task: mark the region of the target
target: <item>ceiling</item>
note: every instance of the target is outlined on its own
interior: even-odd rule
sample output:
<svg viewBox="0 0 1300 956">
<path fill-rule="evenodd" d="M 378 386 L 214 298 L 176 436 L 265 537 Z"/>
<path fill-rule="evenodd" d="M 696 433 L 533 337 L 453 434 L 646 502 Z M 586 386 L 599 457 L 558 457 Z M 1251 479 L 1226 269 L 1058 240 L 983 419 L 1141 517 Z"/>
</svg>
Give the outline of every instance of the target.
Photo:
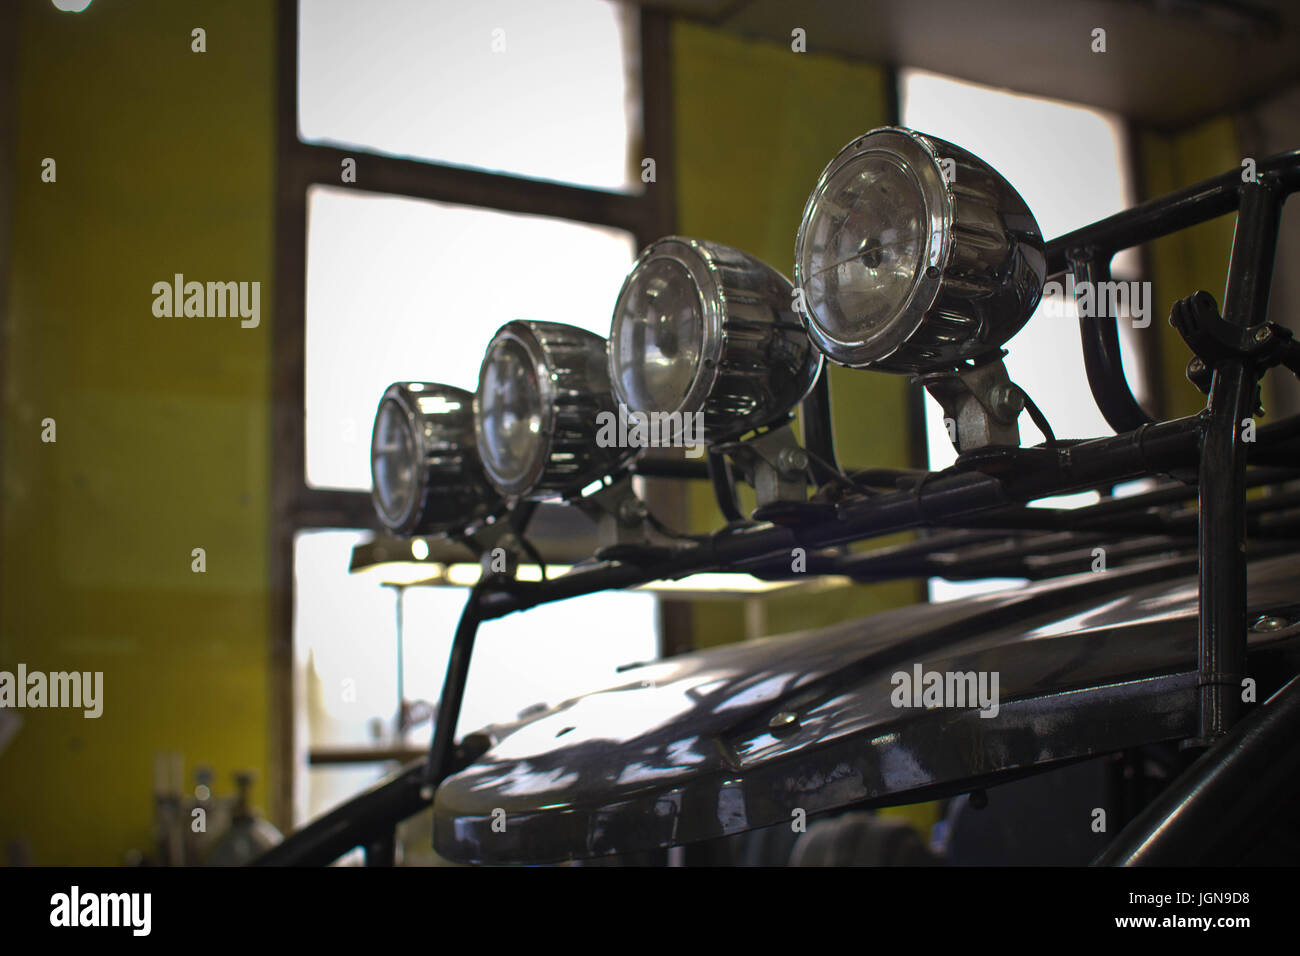
<svg viewBox="0 0 1300 956">
<path fill-rule="evenodd" d="M 832 53 L 872 62 L 917 67 L 984 84 L 1101 107 L 1159 129 L 1173 129 L 1265 99 L 1300 81 L 1300 4 L 1290 0 L 1059 0 L 780 0 L 643 0 L 645 6 L 667 10 L 736 33 L 788 44 L 795 27 L 805 29 L 808 52 Z M 1106 53 L 1092 53 L 1092 30 L 1106 29 Z"/>
</svg>

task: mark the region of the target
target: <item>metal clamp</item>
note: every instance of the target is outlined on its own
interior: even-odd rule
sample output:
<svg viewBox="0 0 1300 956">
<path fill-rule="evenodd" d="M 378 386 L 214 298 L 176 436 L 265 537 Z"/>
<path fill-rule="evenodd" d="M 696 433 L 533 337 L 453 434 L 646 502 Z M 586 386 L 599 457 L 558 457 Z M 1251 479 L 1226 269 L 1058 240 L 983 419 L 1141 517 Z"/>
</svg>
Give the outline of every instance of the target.
<svg viewBox="0 0 1300 956">
<path fill-rule="evenodd" d="M 1226 361 L 1242 360 L 1252 364 L 1258 378 L 1268 369 L 1280 364 L 1300 376 L 1300 344 L 1295 341 L 1290 330 L 1271 321 L 1244 327 L 1227 322 L 1221 315 L 1216 300 L 1209 292 L 1202 290 L 1175 302 L 1168 320 L 1195 353 L 1186 368 L 1186 377 L 1203 394 L 1209 394 L 1214 370 Z"/>
<path fill-rule="evenodd" d="M 1020 435 L 1017 421 L 1026 404 L 1024 392 L 1010 380 L 1006 368 L 1000 356 L 983 364 L 922 375 L 916 378 L 939 403 L 943 409 L 950 438 L 959 454 L 990 446 L 1020 447 Z"/>
<path fill-rule="evenodd" d="M 730 456 L 747 480 L 755 489 L 758 508 L 777 502 L 802 502 L 806 500 L 810 458 L 795 437 L 789 423 L 769 430 L 749 439 L 717 446 L 717 450 Z"/>
</svg>

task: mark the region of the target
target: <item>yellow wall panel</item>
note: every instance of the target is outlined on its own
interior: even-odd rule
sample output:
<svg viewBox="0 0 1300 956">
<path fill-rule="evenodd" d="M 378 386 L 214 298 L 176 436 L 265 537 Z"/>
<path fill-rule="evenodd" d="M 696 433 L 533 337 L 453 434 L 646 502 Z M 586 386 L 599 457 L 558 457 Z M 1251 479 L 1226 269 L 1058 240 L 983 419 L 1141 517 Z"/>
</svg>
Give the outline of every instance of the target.
<svg viewBox="0 0 1300 956">
<path fill-rule="evenodd" d="M 887 72 L 880 67 L 736 36 L 681 21 L 672 30 L 678 231 L 684 235 L 724 242 L 751 252 L 791 278 L 795 237 L 805 202 L 824 166 L 850 140 L 888 122 Z M 902 467 L 910 464 L 906 379 L 901 376 L 834 368 L 831 377 L 838 455 L 845 466 Z M 762 619 L 765 634 L 821 625 L 919 599 L 914 581 L 850 588 L 832 595 L 768 599 Z M 740 601 L 699 603 L 695 620 L 696 644 L 704 647 L 745 636 L 744 604 Z M 692 528 L 700 532 L 722 524 L 709 487 L 697 482 L 691 488 Z"/>
<path fill-rule="evenodd" d="M 1154 328 L 1159 328 L 1160 340 L 1161 410 L 1165 417 L 1178 417 L 1195 413 L 1204 407 L 1205 399 L 1187 380 L 1184 371 L 1192 353 L 1167 320 L 1174 302 L 1201 289 L 1211 292 L 1221 309 L 1236 216 L 1227 215 L 1151 243 L 1150 258 L 1154 296 Z M 1145 199 L 1154 199 L 1240 166 L 1241 158 L 1235 128 L 1229 117 L 1222 117 L 1173 135 L 1145 132 L 1141 140 Z"/>
<path fill-rule="evenodd" d="M 38 864 L 112 864 L 151 844 L 153 754 L 170 749 L 217 769 L 217 793 L 230 792 L 230 771 L 249 767 L 259 774 L 258 798 L 265 804 L 270 734 L 268 519 L 274 131 L 274 4 L 100 0 L 76 16 L 30 0 L 20 9 L 9 345 L 5 361 L 3 604 L 0 608 L 0 669 L 104 671 L 104 714 L 95 721 L 65 710 L 21 710 L 23 725 L 0 758 L 0 845 L 23 841 Z M 151 286 L 179 272 L 194 280 L 260 282 L 260 326 L 244 329 L 237 318 L 158 318 Z M 40 182 L 43 158 L 56 160 L 57 182 Z M 57 421 L 57 443 L 41 442 L 41 421 Z M 195 547 L 206 549 L 206 574 L 190 570 Z M 192 52 L 191 30 L 206 30 L 206 53 Z"/>
</svg>

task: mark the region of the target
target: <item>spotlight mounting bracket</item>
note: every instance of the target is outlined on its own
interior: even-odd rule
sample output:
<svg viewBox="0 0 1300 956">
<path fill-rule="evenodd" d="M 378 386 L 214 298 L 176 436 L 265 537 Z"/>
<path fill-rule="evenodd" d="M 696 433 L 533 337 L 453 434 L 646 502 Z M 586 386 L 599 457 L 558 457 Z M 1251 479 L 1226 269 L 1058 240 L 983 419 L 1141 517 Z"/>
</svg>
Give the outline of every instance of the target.
<svg viewBox="0 0 1300 956">
<path fill-rule="evenodd" d="M 959 454 L 991 446 L 1020 447 L 1018 417 L 1025 407 L 1025 396 L 1022 390 L 1011 381 L 1001 355 L 982 364 L 920 375 L 912 379 L 923 385 L 942 407 L 949 437 Z"/>
<path fill-rule="evenodd" d="M 744 479 L 754 488 L 759 509 L 777 502 L 805 502 L 807 497 L 809 457 L 796 438 L 789 423 L 785 423 L 749 438 L 716 446 L 717 450 L 729 456 L 740 471 Z"/>
</svg>

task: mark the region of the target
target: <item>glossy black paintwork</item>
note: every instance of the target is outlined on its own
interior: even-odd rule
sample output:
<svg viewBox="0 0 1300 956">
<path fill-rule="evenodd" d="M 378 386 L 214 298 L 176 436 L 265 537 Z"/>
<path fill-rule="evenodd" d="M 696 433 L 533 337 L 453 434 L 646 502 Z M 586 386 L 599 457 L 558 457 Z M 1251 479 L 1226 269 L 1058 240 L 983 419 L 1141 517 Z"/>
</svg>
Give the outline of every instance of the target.
<svg viewBox="0 0 1300 956">
<path fill-rule="evenodd" d="M 629 670 L 624 684 L 563 703 L 513 728 L 477 762 L 443 782 L 435 797 L 435 848 L 450 859 L 480 862 L 539 862 L 638 850 L 704 839 L 790 820 L 794 809 L 815 812 L 857 803 L 895 804 L 1007 778 L 1028 769 L 1150 742 L 1188 738 L 1196 734 L 1196 580 L 1170 577 L 1169 566 L 1152 565 L 1048 581 L 999 595 L 907 608 L 824 629 L 699 652 Z M 998 671 L 1000 714 L 989 719 L 970 709 L 896 709 L 890 702 L 892 674 L 919 662 L 928 671 Z M 1300 581 L 1293 556 L 1253 564 L 1249 604 L 1253 613 L 1279 613 L 1292 623 L 1300 619 Z M 1300 644 L 1300 626 L 1251 635 L 1252 653 L 1266 645 Z"/>
</svg>

